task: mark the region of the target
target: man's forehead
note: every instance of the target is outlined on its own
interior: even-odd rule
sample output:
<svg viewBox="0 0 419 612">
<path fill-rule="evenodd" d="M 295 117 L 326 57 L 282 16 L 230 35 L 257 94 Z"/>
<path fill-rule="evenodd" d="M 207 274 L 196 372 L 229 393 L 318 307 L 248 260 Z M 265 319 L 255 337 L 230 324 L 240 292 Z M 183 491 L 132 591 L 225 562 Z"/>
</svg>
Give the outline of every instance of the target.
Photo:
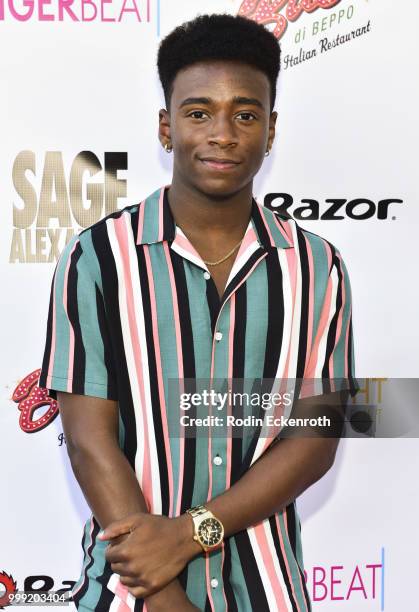
<svg viewBox="0 0 419 612">
<path fill-rule="evenodd" d="M 222 87 L 229 91 L 234 90 L 234 95 L 259 98 L 263 97 L 264 90 L 269 97 L 269 81 L 266 75 L 260 70 L 242 62 L 230 61 L 211 60 L 203 62 L 197 62 L 179 71 L 173 83 L 173 93 L 179 104 L 185 97 L 196 97 L 215 98 L 215 91 Z"/>
</svg>

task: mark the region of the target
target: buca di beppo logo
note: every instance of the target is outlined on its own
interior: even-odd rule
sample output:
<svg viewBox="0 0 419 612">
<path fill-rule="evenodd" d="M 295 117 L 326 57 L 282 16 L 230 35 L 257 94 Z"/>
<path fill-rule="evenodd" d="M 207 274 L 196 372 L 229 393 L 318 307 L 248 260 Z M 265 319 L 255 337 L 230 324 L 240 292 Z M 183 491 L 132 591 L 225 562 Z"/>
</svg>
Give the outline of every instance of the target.
<svg viewBox="0 0 419 612">
<path fill-rule="evenodd" d="M 287 28 L 289 21 L 294 22 L 298 20 L 303 13 L 311 13 L 319 8 L 328 9 L 333 7 L 338 4 L 341 0 L 244 0 L 240 6 L 238 14 L 244 16 L 264 25 L 271 24 L 275 24 L 273 34 L 279 39 L 283 36 Z M 285 15 L 281 12 L 285 8 Z"/>
<path fill-rule="evenodd" d="M 26 376 L 18 385 L 15 389 L 12 396 L 12 400 L 17 403 L 20 412 L 19 423 L 21 429 L 27 433 L 33 433 L 41 430 L 48 426 L 56 417 L 58 413 L 58 405 L 57 401 L 50 397 L 47 389 L 39 387 L 38 383 L 41 370 L 37 369 Z M 46 407 L 47 409 L 38 419 L 33 419 L 35 411 Z"/>
</svg>

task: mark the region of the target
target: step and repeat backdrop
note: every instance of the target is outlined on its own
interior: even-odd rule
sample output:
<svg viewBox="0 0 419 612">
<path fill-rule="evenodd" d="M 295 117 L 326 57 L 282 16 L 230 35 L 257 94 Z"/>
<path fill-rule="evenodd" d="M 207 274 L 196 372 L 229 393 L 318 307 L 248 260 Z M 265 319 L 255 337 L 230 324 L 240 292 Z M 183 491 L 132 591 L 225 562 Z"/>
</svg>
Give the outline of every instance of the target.
<svg viewBox="0 0 419 612">
<path fill-rule="evenodd" d="M 417 194 L 418 94 L 418 3 L 369 0 L 0 0 L 0 177 L 1 363 L 0 456 L 2 497 L 0 531 L 0 597 L 14 588 L 68 590 L 80 575 L 82 527 L 90 512 L 71 470 L 57 406 L 37 384 L 45 336 L 50 285 L 57 257 L 72 235 L 112 211 L 137 202 L 163 184 L 170 183 L 172 156 L 165 154 L 157 138 L 158 111 L 164 104 L 155 66 L 158 43 L 174 26 L 199 14 L 217 12 L 241 14 L 266 24 L 282 43 L 282 64 L 276 106 L 278 118 L 275 144 L 253 186 L 258 202 L 284 208 L 304 227 L 327 238 L 339 248 L 349 271 L 352 287 L 356 374 L 362 385 L 360 395 L 368 405 L 379 405 L 391 378 L 419 378 L 418 286 L 417 277 L 419 215 Z M 417 610 L 416 596 L 419 496 L 417 480 L 417 439 L 405 436 L 380 438 L 362 432 L 341 442 L 333 469 L 299 498 L 307 584 L 316 612 L 365 612 Z"/>
</svg>

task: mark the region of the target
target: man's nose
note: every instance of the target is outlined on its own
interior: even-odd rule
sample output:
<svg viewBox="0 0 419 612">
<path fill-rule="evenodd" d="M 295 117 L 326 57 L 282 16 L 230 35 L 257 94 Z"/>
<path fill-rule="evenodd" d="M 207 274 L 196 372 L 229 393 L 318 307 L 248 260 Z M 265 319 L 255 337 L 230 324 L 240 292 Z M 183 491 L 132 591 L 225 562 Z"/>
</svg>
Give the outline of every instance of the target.
<svg viewBox="0 0 419 612">
<path fill-rule="evenodd" d="M 235 128 L 234 120 L 224 114 L 220 114 L 220 115 L 212 119 L 208 136 L 208 142 L 217 144 L 221 146 L 226 146 L 234 144 L 237 144 L 238 140 L 236 126 Z"/>
</svg>

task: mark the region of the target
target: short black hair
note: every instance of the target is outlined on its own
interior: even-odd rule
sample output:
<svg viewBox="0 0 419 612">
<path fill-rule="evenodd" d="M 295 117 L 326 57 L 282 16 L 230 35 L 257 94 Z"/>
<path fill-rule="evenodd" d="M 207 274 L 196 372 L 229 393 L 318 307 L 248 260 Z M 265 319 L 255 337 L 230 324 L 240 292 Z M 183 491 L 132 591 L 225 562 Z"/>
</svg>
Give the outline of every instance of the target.
<svg viewBox="0 0 419 612">
<path fill-rule="evenodd" d="M 180 70 L 198 62 L 210 60 L 236 60 L 250 65 L 262 71 L 267 77 L 270 83 L 270 102 L 272 111 L 275 103 L 276 95 L 276 85 L 280 67 L 280 46 L 276 37 L 265 27 L 245 17 L 226 14 L 198 15 L 195 19 L 179 25 L 163 39 L 159 47 L 157 59 L 158 73 L 162 85 L 167 109 L 169 110 L 174 81 L 177 74 Z"/>
</svg>

